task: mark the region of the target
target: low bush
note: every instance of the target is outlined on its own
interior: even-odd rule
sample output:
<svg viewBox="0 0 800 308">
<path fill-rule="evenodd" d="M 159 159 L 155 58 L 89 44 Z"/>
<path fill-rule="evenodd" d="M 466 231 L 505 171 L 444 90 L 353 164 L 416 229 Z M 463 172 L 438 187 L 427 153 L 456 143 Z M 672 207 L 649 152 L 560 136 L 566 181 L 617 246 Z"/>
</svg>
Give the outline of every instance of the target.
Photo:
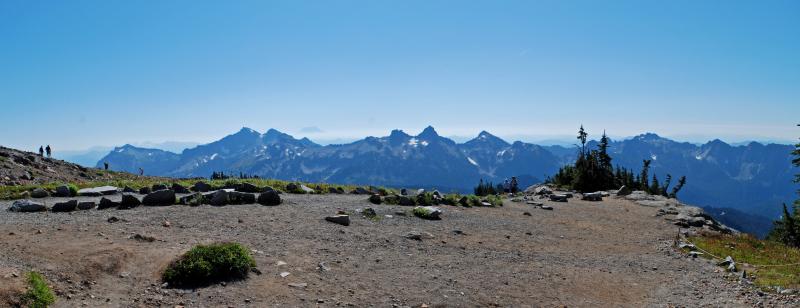
<svg viewBox="0 0 800 308">
<path fill-rule="evenodd" d="M 423 207 L 417 207 L 412 210 L 413 215 L 425 219 L 431 219 L 432 217 L 430 216 L 431 212 L 431 211 Z"/>
<path fill-rule="evenodd" d="M 52 291 L 48 285 L 44 276 L 36 272 L 32 271 L 27 274 L 28 291 L 22 296 L 22 302 L 23 306 L 34 308 L 43 308 L 47 307 L 55 302 L 55 297 Z"/>
<path fill-rule="evenodd" d="M 486 196 L 486 201 L 492 205 L 490 206 L 498 207 L 503 206 L 503 202 L 501 197 L 496 195 L 488 195 L 490 196 Z"/>
<path fill-rule="evenodd" d="M 416 200 L 416 204 L 422 206 L 429 206 L 434 205 L 434 199 L 432 194 L 428 192 L 427 192 L 417 195 Z"/>
<path fill-rule="evenodd" d="M 459 205 L 459 201 L 462 197 L 458 194 L 446 194 L 440 202 L 442 204 L 448 205 L 455 206 Z"/>
<path fill-rule="evenodd" d="M 199 245 L 194 247 L 170 265 L 163 273 L 162 279 L 171 286 L 184 287 L 191 287 L 207 285 L 222 281 L 238 280 L 246 278 L 250 270 L 257 265 L 246 247 L 237 243 L 216 243 L 208 245 Z"/>
</svg>

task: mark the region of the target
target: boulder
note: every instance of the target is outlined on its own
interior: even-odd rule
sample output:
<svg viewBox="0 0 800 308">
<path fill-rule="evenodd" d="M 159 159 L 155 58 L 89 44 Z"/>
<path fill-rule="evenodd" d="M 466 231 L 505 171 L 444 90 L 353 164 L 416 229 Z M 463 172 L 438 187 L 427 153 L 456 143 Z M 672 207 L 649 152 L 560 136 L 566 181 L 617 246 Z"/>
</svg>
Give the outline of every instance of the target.
<svg viewBox="0 0 800 308">
<path fill-rule="evenodd" d="M 350 220 L 349 215 L 348 215 L 341 214 L 337 215 L 325 217 L 325 220 L 334 223 L 346 226 L 349 226 L 350 222 Z"/>
<path fill-rule="evenodd" d="M 350 193 L 353 194 L 372 194 L 370 191 L 362 187 L 357 187 Z"/>
<path fill-rule="evenodd" d="M 372 203 L 375 204 L 381 204 L 382 202 L 381 196 L 377 194 L 374 194 L 370 196 L 368 200 Z"/>
<path fill-rule="evenodd" d="M 256 198 L 254 194 L 233 191 L 228 193 L 228 204 L 251 204 L 256 203 Z"/>
<path fill-rule="evenodd" d="M 361 212 L 364 217 L 372 219 L 377 217 L 377 214 L 375 210 L 371 208 L 365 208 L 365 209 L 361 211 Z"/>
<path fill-rule="evenodd" d="M 337 189 L 336 187 L 331 186 L 329 187 L 328 188 L 328 192 L 332 194 L 337 194 L 341 193 Z"/>
<path fill-rule="evenodd" d="M 252 193 L 258 193 L 262 191 L 262 189 L 252 184 L 248 183 L 242 183 L 238 185 L 235 189 L 237 192 Z"/>
<path fill-rule="evenodd" d="M 399 205 L 406 206 L 412 206 L 416 205 L 415 199 L 411 197 L 406 195 L 402 195 L 404 196 L 399 196 L 398 203 Z"/>
<path fill-rule="evenodd" d="M 229 200 L 229 192 L 226 190 L 218 190 L 212 194 L 209 200 L 209 204 L 215 206 L 223 206 L 228 204 Z"/>
<path fill-rule="evenodd" d="M 32 198 L 44 198 L 49 196 L 49 193 L 44 189 L 40 188 L 36 188 L 30 192 L 32 193 L 30 194 Z"/>
<path fill-rule="evenodd" d="M 257 202 L 262 205 L 269 206 L 273 206 L 278 205 L 281 203 L 281 199 L 279 195 L 276 191 L 272 190 L 273 191 L 268 191 L 260 194 L 257 199 Z"/>
<path fill-rule="evenodd" d="M 153 192 L 161 190 L 166 190 L 169 188 L 164 184 L 156 184 L 152 185 L 152 190 Z"/>
<path fill-rule="evenodd" d="M 78 210 L 88 210 L 92 209 L 96 207 L 96 203 L 92 201 L 86 201 L 84 202 L 79 202 L 77 206 Z"/>
<path fill-rule="evenodd" d="M 591 193 L 584 193 L 582 197 L 582 200 L 589 201 L 602 201 L 602 194 L 599 192 L 595 192 Z"/>
<path fill-rule="evenodd" d="M 552 189 L 551 189 L 547 186 L 536 186 L 532 191 L 532 193 L 535 195 L 549 195 L 553 193 Z"/>
<path fill-rule="evenodd" d="M 150 193 L 151 191 L 150 187 L 143 187 L 139 189 L 139 194 L 145 195 Z"/>
<path fill-rule="evenodd" d="M 33 212 L 46 211 L 47 208 L 44 204 L 30 200 L 17 200 L 12 203 L 8 210 L 14 212 Z"/>
<path fill-rule="evenodd" d="M 200 182 L 196 182 L 192 187 L 191 190 L 197 192 L 207 192 L 211 190 L 212 189 L 211 185 L 206 183 L 202 181 L 198 181 Z"/>
<path fill-rule="evenodd" d="M 631 194 L 632 192 L 632 190 L 628 187 L 623 185 L 623 186 L 619 188 L 616 192 L 616 195 L 619 196 L 626 196 Z"/>
<path fill-rule="evenodd" d="M 181 197 L 178 202 L 183 205 L 196 206 L 200 206 L 203 202 L 204 198 L 202 194 L 198 192 L 199 193 L 196 193 Z"/>
<path fill-rule="evenodd" d="M 124 193 L 136 193 L 137 191 L 131 187 L 129 186 L 125 186 L 122 191 Z"/>
<path fill-rule="evenodd" d="M 552 210 L 554 209 L 550 206 L 545 205 L 541 205 L 540 208 L 546 210 Z"/>
<path fill-rule="evenodd" d="M 143 198 L 142 203 L 147 206 L 167 206 L 175 204 L 176 198 L 175 191 L 165 189 L 161 190 L 157 190 L 148 194 Z"/>
<path fill-rule="evenodd" d="M 286 191 L 290 193 L 299 193 L 300 190 L 299 187 L 300 186 L 295 183 L 290 183 L 286 184 Z"/>
<path fill-rule="evenodd" d="M 406 188 L 402 188 L 400 192 L 400 194 L 404 196 L 407 195 L 408 195 L 408 190 Z"/>
<path fill-rule="evenodd" d="M 71 212 L 76 210 L 78 205 L 78 201 L 76 200 L 71 200 L 66 202 L 56 203 L 51 209 L 52 212 Z"/>
<path fill-rule="evenodd" d="M 176 193 L 186 194 L 191 192 L 185 187 L 177 183 L 173 183 L 171 186 L 171 190 L 172 190 Z"/>
<path fill-rule="evenodd" d="M 128 194 L 123 194 L 122 197 L 120 204 L 117 209 L 131 209 L 136 207 L 140 205 L 141 201 L 136 197 L 132 195 Z"/>
<path fill-rule="evenodd" d="M 61 185 L 56 188 L 54 196 L 59 197 L 71 197 L 72 195 L 72 191 L 71 191 L 69 186 L 65 185 Z"/>
<path fill-rule="evenodd" d="M 315 193 L 315 190 L 307 186 L 302 184 L 301 183 L 300 188 L 303 192 L 307 194 L 311 194 Z"/>
<path fill-rule="evenodd" d="M 553 194 L 549 195 L 549 197 L 550 200 L 556 202 L 567 202 L 568 197 L 566 196 L 568 195 L 560 194 Z"/>
<path fill-rule="evenodd" d="M 119 202 L 115 202 L 111 200 L 104 197 L 103 199 L 102 197 L 99 203 L 98 208 L 100 210 L 111 208 L 115 208 L 119 206 L 120 204 Z"/>
<path fill-rule="evenodd" d="M 86 188 L 78 190 L 77 194 L 80 196 L 93 196 L 112 195 L 118 193 L 118 188 L 113 186 L 102 186 L 100 187 Z"/>
</svg>

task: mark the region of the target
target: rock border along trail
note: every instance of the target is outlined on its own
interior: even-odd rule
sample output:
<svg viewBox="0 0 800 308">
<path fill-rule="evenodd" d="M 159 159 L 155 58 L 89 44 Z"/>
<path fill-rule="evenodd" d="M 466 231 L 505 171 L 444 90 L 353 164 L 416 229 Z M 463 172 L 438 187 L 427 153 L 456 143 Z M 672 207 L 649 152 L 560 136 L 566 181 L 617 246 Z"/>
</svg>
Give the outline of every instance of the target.
<svg viewBox="0 0 800 308">
<path fill-rule="evenodd" d="M 0 273 L 19 273 L 32 269 L 45 273 L 58 296 L 55 307 L 92 306 L 127 307 L 184 305 L 188 307 L 203 306 L 261 307 L 266 306 L 433 306 L 654 306 L 706 306 L 747 307 L 762 304 L 769 306 L 793 306 L 798 298 L 778 298 L 769 294 L 761 295 L 738 281 L 738 275 L 726 273 L 707 260 L 690 258 L 671 248 L 679 227 L 657 215 L 659 209 L 607 196 L 600 203 L 572 198 L 567 202 L 536 201 L 553 208 L 549 211 L 521 202 L 505 201 L 505 206 L 495 208 L 442 206 L 441 220 L 425 220 L 406 214 L 412 207 L 371 204 L 364 195 L 281 195 L 285 202 L 275 207 L 252 204 L 220 206 L 140 206 L 129 210 L 96 209 L 63 213 L 21 213 L 5 211 L 13 202 L 0 201 Z M 196 244 L 232 240 L 251 248 L 261 274 L 253 274 L 246 280 L 191 290 L 161 288 L 160 272 L 176 257 Z M 349 226 L 327 222 L 324 218 L 340 211 L 351 213 Z M 101 197 L 49 198 L 41 199 L 47 206 L 73 199 L 99 202 Z M 362 217 L 357 210 L 373 208 L 380 219 Z M 0 287 L 20 278 L 9 274 L 0 277 Z M 120 202 L 121 195 L 103 196 Z"/>
</svg>

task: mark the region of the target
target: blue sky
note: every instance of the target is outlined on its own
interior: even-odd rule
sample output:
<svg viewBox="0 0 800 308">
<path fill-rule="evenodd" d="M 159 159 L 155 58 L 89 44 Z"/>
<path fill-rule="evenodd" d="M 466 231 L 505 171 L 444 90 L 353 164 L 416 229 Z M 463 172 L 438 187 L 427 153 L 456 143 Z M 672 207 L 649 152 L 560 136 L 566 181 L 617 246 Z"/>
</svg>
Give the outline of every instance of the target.
<svg viewBox="0 0 800 308">
<path fill-rule="evenodd" d="M 511 139 L 545 140 L 571 137 L 581 123 L 597 134 L 603 129 L 618 137 L 649 131 L 682 140 L 796 140 L 800 110 L 800 1 L 102 1 L 0 1 L 0 144 L 24 149 L 49 143 L 62 150 L 134 143 L 173 141 L 208 142 L 247 126 L 262 131 L 272 128 L 318 140 L 384 135 L 396 127 L 414 134 L 430 124 L 446 136 L 474 136 L 483 129 Z"/>
</svg>

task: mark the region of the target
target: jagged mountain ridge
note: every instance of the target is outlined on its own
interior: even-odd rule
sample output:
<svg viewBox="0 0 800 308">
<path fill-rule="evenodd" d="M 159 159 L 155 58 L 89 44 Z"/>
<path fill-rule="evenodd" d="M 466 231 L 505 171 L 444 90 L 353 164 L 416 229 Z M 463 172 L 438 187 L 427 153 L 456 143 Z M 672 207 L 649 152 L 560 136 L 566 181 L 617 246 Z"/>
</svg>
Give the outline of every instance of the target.
<svg viewBox="0 0 800 308">
<path fill-rule="evenodd" d="M 383 137 L 369 137 L 351 143 L 321 146 L 305 138 L 299 139 L 272 129 L 263 134 L 247 128 L 214 142 L 185 150 L 180 154 L 125 145 L 112 151 L 98 163 L 109 162 L 112 169 L 135 172 L 142 166 L 146 174 L 179 177 L 207 177 L 214 171 L 240 172 L 272 178 L 318 182 L 433 187 L 445 190 L 469 191 L 479 179 L 497 182 L 512 176 L 519 176 L 523 185 L 534 183 L 556 172 L 559 167 L 574 160 L 576 153 L 574 148 L 555 146 L 544 147 L 519 141 L 510 143 L 485 131 L 467 142 L 459 143 L 439 135 L 433 127 L 427 127 L 415 137 L 397 129 Z M 624 140 L 610 142 L 613 163 L 639 172 L 643 159 L 652 159 L 651 174 L 657 174 L 661 181 L 668 172 L 677 182 L 677 176 L 686 175 L 689 182 L 680 195 L 685 202 L 706 207 L 727 208 L 728 215 L 738 212 L 769 217 L 750 216 L 762 226 L 756 233 L 762 234 L 769 226 L 769 221 L 779 215 L 780 203 L 792 200 L 794 189 L 791 182 L 795 170 L 790 163 L 790 145 L 752 143 L 740 146 L 731 146 L 717 139 L 701 145 L 675 141 L 649 133 Z M 590 141 L 588 146 L 593 149 L 598 142 Z"/>
</svg>

